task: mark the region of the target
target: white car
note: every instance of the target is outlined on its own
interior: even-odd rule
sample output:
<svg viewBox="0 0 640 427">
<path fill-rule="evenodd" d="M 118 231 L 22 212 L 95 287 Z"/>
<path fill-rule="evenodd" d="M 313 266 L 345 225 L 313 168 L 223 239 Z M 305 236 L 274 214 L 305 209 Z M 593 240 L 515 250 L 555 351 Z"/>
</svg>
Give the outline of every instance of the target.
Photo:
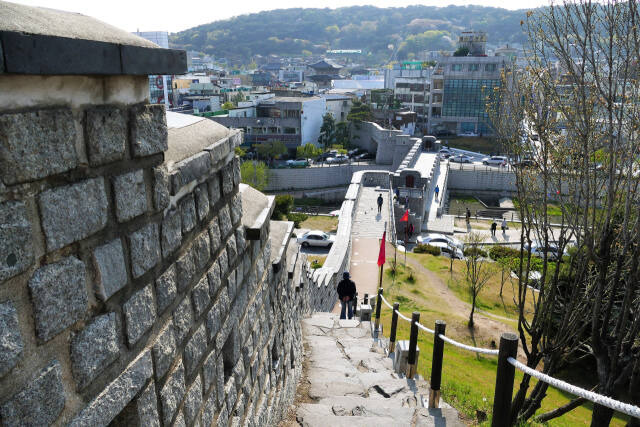
<svg viewBox="0 0 640 427">
<path fill-rule="evenodd" d="M 305 233 L 300 237 L 297 240 L 300 245 L 304 247 L 314 246 L 319 247 L 330 247 L 334 243 L 335 239 L 335 235 L 331 235 L 319 230 L 313 230 Z"/>
<path fill-rule="evenodd" d="M 490 157 L 486 157 L 482 159 L 482 164 L 487 165 L 498 166 L 503 165 L 503 166 L 508 164 L 508 158 L 505 156 L 492 156 Z"/>
<path fill-rule="evenodd" d="M 438 153 L 441 158 L 448 158 L 454 155 L 454 153 L 448 148 L 441 148 Z"/>
<path fill-rule="evenodd" d="M 335 164 L 345 163 L 349 161 L 349 157 L 345 155 L 338 155 L 334 157 L 329 157 L 326 161 L 326 163 Z"/>
<path fill-rule="evenodd" d="M 465 132 L 460 134 L 459 135 L 459 136 L 468 137 L 476 137 L 479 135 L 473 132 Z"/>
<path fill-rule="evenodd" d="M 545 249 L 543 242 L 533 242 L 530 250 L 531 254 L 535 256 L 543 259 L 546 251 L 548 260 L 554 261 L 558 261 L 565 253 L 560 254 L 557 245 L 553 243 L 549 243 Z M 525 243 L 524 247 L 525 251 L 529 251 L 529 245 Z"/>
<path fill-rule="evenodd" d="M 451 162 L 458 163 L 472 163 L 472 158 L 468 156 L 460 154 L 461 155 L 456 155 L 449 158 L 450 163 Z"/>
<path fill-rule="evenodd" d="M 430 233 L 423 236 L 422 235 L 417 237 L 417 243 L 421 244 L 425 244 L 434 245 L 434 243 L 442 243 L 446 245 L 450 245 L 455 247 L 461 250 L 464 249 L 464 244 L 459 240 L 455 238 L 443 234 L 435 233 Z"/>
</svg>

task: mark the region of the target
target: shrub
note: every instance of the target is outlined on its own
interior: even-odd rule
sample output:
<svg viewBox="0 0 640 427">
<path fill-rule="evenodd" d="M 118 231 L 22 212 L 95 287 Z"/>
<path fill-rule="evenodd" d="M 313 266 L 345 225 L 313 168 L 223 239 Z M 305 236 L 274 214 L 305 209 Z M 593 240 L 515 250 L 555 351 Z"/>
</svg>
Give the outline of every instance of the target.
<svg viewBox="0 0 640 427">
<path fill-rule="evenodd" d="M 485 258 L 488 256 L 486 251 L 479 247 L 468 247 L 464 249 L 463 253 L 465 257 L 480 257 Z"/>
<path fill-rule="evenodd" d="M 273 213 L 271 219 L 277 220 L 281 220 L 282 218 L 287 216 L 290 212 L 293 206 L 294 201 L 292 195 L 276 195 L 275 200 L 275 205 Z"/>
<path fill-rule="evenodd" d="M 490 248 L 489 253 L 489 257 L 493 260 L 497 260 L 503 258 L 514 258 L 519 257 L 520 251 L 517 249 L 511 247 L 500 245 L 495 245 Z"/>
<path fill-rule="evenodd" d="M 288 213 L 286 216 L 288 221 L 293 221 L 294 223 L 295 228 L 299 228 L 301 223 L 308 219 L 308 215 L 303 213 Z"/>
<path fill-rule="evenodd" d="M 433 255 L 438 256 L 442 253 L 441 252 L 440 248 L 433 246 L 425 244 L 419 244 L 414 247 L 413 252 L 416 253 L 424 253 Z"/>
<path fill-rule="evenodd" d="M 322 267 L 323 263 L 322 263 L 317 260 L 313 260 L 311 264 L 311 268 L 313 269 L 317 269 Z"/>
</svg>

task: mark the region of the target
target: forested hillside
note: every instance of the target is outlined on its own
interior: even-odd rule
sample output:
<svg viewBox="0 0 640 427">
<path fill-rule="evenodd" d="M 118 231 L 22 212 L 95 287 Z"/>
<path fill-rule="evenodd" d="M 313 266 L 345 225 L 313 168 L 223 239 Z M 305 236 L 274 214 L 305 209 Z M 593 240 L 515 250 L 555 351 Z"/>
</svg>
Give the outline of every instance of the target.
<svg viewBox="0 0 640 427">
<path fill-rule="evenodd" d="M 283 9 L 240 16 L 196 27 L 172 35 L 170 40 L 173 47 L 199 51 L 236 61 L 244 62 L 256 54 L 306 55 L 323 53 L 326 49 L 362 49 L 371 62 L 385 62 L 392 54 L 391 45 L 398 50 L 397 59 L 406 59 L 423 50 L 453 49 L 458 33 L 469 29 L 486 31 L 491 44 L 522 43 L 525 39 L 520 23 L 525 17 L 525 10 L 513 11 L 504 9 L 476 6 L 450 6 L 446 7 L 410 6 L 403 8 L 379 8 L 372 6 L 358 6 L 334 9 Z"/>
</svg>

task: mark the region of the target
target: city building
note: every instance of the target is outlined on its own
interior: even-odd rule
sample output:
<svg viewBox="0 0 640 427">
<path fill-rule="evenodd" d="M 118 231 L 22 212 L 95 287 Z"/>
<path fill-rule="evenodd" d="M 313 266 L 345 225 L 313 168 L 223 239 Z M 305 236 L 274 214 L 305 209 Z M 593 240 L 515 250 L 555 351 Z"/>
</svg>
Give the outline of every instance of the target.
<svg viewBox="0 0 640 427">
<path fill-rule="evenodd" d="M 149 75 L 149 86 L 150 100 L 152 103 L 165 104 L 167 109 L 173 107 L 175 103 L 173 95 L 173 86 L 172 82 L 173 76 L 169 75 Z M 150 41 L 165 49 L 169 49 L 168 35 L 168 31 L 146 31 L 142 32 L 138 31 L 133 33 L 138 36 Z"/>
<path fill-rule="evenodd" d="M 325 59 L 309 65 L 307 70 L 305 79 L 316 83 L 320 89 L 330 88 L 333 80 L 337 80 L 341 79 L 339 72 L 343 67 L 337 64 L 333 61 L 329 59 Z"/>
<path fill-rule="evenodd" d="M 485 51 L 486 41 L 486 34 L 482 32 L 464 32 L 459 39 L 459 47 L 466 47 L 469 51 L 468 56 L 442 56 L 436 66 L 431 75 L 430 99 L 428 111 L 428 128 L 431 133 L 443 135 L 452 134 L 461 134 L 482 136 L 493 133 L 488 117 L 489 99 L 493 98 L 494 88 L 499 87 L 501 83 L 501 71 L 513 63 L 513 58 L 509 56 L 487 56 Z"/>
<path fill-rule="evenodd" d="M 238 128 L 244 131 L 244 145 L 250 146 L 257 143 L 282 141 L 292 154 L 298 146 L 308 143 L 318 144 L 322 119 L 327 110 L 327 104 L 325 98 L 316 96 L 308 97 L 265 97 L 256 101 L 254 105 L 247 105 L 240 103 L 238 108 L 230 110 L 228 114 L 213 116 L 209 118 L 227 127 Z"/>
<path fill-rule="evenodd" d="M 416 113 L 416 128 L 422 133 L 428 132 L 429 124 L 429 114 L 431 79 L 431 75 L 433 71 L 433 67 L 429 62 L 421 61 L 404 61 L 393 68 L 385 71 L 384 79 L 385 79 L 384 87 L 393 90 L 397 106 Z"/>
</svg>

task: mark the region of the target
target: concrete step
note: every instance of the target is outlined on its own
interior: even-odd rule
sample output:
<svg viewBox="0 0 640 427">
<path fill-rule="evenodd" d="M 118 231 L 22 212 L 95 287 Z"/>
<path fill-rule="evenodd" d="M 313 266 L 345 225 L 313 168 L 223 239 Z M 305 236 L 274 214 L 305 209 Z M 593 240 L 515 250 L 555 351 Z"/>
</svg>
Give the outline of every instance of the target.
<svg viewBox="0 0 640 427">
<path fill-rule="evenodd" d="M 296 414 L 297 420 L 303 427 L 330 427 L 371 426 L 418 426 L 422 427 L 435 426 L 450 426 L 461 427 L 465 425 L 458 418 L 457 412 L 452 409 L 435 409 L 400 407 L 396 403 L 388 402 L 379 399 L 345 398 L 338 399 L 325 399 L 313 404 L 308 403 L 300 405 Z"/>
</svg>

